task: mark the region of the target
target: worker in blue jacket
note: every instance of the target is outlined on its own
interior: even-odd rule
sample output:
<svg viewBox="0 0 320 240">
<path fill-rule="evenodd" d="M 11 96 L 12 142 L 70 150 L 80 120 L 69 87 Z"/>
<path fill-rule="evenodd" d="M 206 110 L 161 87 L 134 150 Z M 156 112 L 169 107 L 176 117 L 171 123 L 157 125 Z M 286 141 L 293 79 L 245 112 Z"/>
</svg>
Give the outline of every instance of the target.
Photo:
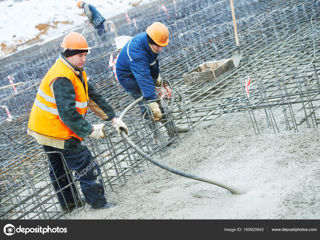
<svg viewBox="0 0 320 240">
<path fill-rule="evenodd" d="M 105 34 L 106 33 L 104 25 L 105 19 L 101 14 L 93 5 L 89 4 L 86 3 L 82 1 L 78 1 L 77 4 L 78 8 L 83 9 L 85 14 L 88 18 L 90 23 L 93 24 L 94 28 L 96 29 L 99 36 L 101 36 Z"/>
<path fill-rule="evenodd" d="M 163 47 L 167 46 L 169 41 L 169 30 L 165 25 L 159 22 L 155 22 L 146 29 L 146 32 L 142 32 L 131 39 L 122 49 L 118 57 L 116 65 L 116 72 L 119 83 L 128 94 L 135 99 L 137 99 L 143 96 L 144 101 L 153 100 L 157 100 L 156 86 L 161 86 L 162 79 L 159 73 L 160 73 L 158 57 Z M 154 122 L 155 121 L 163 121 L 166 116 L 163 116 L 163 112 L 157 101 L 150 101 L 149 106 L 152 112 Z M 174 132 L 178 133 L 187 131 L 187 129 L 180 128 L 173 124 L 173 129 L 169 132 Z M 146 110 L 144 107 L 140 107 L 143 115 Z"/>
</svg>

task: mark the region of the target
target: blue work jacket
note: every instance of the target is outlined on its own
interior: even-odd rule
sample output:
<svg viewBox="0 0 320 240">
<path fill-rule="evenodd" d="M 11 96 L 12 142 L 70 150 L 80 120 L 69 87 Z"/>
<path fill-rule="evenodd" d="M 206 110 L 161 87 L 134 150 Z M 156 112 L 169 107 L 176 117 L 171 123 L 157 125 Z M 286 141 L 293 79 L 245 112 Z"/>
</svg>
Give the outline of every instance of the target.
<svg viewBox="0 0 320 240">
<path fill-rule="evenodd" d="M 91 22 L 94 26 L 94 28 L 98 28 L 100 25 L 104 23 L 105 19 L 101 14 L 93 5 L 85 3 L 84 6 L 84 11 L 88 18 L 89 18 L 90 24 Z"/>
<path fill-rule="evenodd" d="M 147 32 L 142 32 L 134 37 L 125 45 L 121 51 L 117 60 L 116 67 L 116 73 L 120 84 L 126 92 L 136 93 L 134 92 L 141 92 L 145 100 L 149 100 L 156 99 L 157 95 L 156 94 L 155 85 L 154 81 L 158 78 L 159 72 L 158 53 L 153 53 L 148 43 L 147 36 Z"/>
</svg>

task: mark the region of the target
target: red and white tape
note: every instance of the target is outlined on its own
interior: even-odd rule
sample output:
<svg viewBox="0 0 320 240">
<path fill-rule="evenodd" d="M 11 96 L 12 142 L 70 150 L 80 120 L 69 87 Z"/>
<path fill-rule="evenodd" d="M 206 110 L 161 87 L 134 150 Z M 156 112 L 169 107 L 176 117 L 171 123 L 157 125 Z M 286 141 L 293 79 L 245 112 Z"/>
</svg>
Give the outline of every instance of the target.
<svg viewBox="0 0 320 240">
<path fill-rule="evenodd" d="M 19 93 L 18 92 L 15 86 L 13 81 L 14 79 L 15 78 L 11 75 L 9 75 L 8 78 L 12 87 L 13 87 L 15 93 Z"/>
<path fill-rule="evenodd" d="M 13 118 L 6 105 L 1 105 L 1 107 L 5 110 L 8 117 L 6 120 L 6 121 L 10 121 L 8 122 L 12 121 Z"/>
</svg>

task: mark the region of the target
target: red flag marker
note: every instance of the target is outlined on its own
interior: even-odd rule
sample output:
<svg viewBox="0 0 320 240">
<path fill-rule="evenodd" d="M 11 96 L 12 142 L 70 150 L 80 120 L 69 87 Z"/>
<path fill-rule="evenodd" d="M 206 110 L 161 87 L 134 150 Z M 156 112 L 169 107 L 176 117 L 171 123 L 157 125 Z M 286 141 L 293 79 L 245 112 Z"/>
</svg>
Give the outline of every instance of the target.
<svg viewBox="0 0 320 240">
<path fill-rule="evenodd" d="M 12 121 L 13 118 L 7 107 L 8 106 L 2 105 L 1 107 L 5 110 L 8 116 L 9 117 L 5 120 L 10 122 L 11 121 Z"/>
<path fill-rule="evenodd" d="M 129 24 L 131 21 L 127 13 L 125 13 L 126 19 Z"/>
<path fill-rule="evenodd" d="M 8 78 L 10 82 L 10 84 L 11 84 L 13 88 L 15 93 L 18 93 L 13 81 L 14 79 L 12 75 L 9 75 Z"/>
<path fill-rule="evenodd" d="M 247 81 L 246 79 L 245 88 L 246 92 L 248 99 L 249 97 L 249 89 L 251 82 L 250 76 Z"/>
<path fill-rule="evenodd" d="M 160 8 L 159 6 L 159 12 L 161 9 L 167 14 L 168 18 L 170 18 L 167 10 L 165 6 L 164 5 L 163 3 Z"/>
</svg>

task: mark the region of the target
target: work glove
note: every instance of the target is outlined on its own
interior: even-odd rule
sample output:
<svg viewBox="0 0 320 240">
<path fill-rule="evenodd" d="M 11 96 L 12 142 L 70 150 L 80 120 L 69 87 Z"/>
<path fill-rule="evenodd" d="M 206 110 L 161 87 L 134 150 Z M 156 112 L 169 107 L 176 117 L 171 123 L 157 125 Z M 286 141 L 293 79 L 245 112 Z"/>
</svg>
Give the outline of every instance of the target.
<svg viewBox="0 0 320 240">
<path fill-rule="evenodd" d="M 156 89 L 157 95 L 160 100 L 162 98 L 167 99 L 171 99 L 172 97 L 172 91 L 168 85 L 167 84 L 163 84 L 163 86 L 161 87 L 157 87 Z"/>
<path fill-rule="evenodd" d="M 162 85 L 163 81 L 162 77 L 160 75 L 159 73 L 159 75 L 156 81 L 155 80 L 155 85 L 156 87 L 160 87 Z"/>
<path fill-rule="evenodd" d="M 108 136 L 104 133 L 103 128 L 105 124 L 93 124 L 92 127 L 93 127 L 93 131 L 92 132 L 89 136 L 89 137 L 97 139 L 101 139 L 106 137 Z"/>
<path fill-rule="evenodd" d="M 149 105 L 150 108 L 153 114 L 153 120 L 157 122 L 157 121 L 161 121 L 160 120 L 162 116 L 162 115 L 161 111 L 157 102 L 151 102 Z"/>
<path fill-rule="evenodd" d="M 112 121 L 112 125 L 116 130 L 117 132 L 121 133 L 121 129 L 122 131 L 123 129 L 128 136 L 128 129 L 125 123 L 119 118 L 113 118 Z"/>
</svg>

